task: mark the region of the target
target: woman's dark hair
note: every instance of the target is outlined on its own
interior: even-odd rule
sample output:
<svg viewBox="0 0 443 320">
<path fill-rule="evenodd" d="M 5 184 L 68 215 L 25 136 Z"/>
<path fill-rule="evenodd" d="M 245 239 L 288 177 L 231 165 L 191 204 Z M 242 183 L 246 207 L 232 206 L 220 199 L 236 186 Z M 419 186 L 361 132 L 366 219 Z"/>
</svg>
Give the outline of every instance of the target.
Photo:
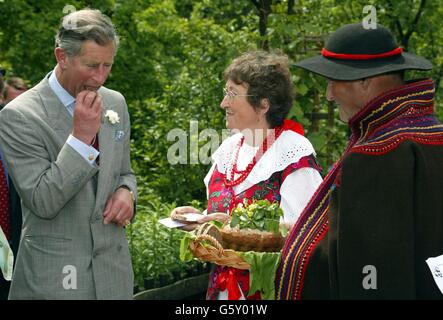
<svg viewBox="0 0 443 320">
<path fill-rule="evenodd" d="M 257 110 L 261 108 L 261 100 L 265 98 L 269 100 L 270 106 L 266 115 L 266 119 L 271 128 L 281 125 L 284 119 L 292 106 L 294 98 L 292 81 L 288 65 L 289 61 L 287 56 L 260 51 L 246 52 L 234 60 L 231 64 L 224 72 L 224 79 L 232 81 L 237 84 L 247 84 L 247 94 L 252 96 L 246 96 L 248 102 Z"/>
</svg>

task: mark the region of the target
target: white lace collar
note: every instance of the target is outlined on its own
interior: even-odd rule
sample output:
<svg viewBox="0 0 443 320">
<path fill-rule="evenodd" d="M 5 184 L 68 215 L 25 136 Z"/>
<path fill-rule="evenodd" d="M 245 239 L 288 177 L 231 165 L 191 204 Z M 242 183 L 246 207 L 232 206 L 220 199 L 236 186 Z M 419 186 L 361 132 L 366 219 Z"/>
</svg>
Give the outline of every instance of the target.
<svg viewBox="0 0 443 320">
<path fill-rule="evenodd" d="M 301 158 L 315 153 L 314 149 L 310 141 L 301 135 L 291 130 L 286 130 L 280 136 L 264 154 L 251 171 L 245 181 L 234 187 L 234 192 L 237 194 L 246 190 L 252 186 L 271 177 L 273 173 L 281 171 L 291 164 L 298 162 Z M 216 165 L 219 172 L 230 175 L 233 164 L 235 153 L 242 135 L 241 133 L 238 133 L 224 140 L 220 147 L 216 150 L 212 156 L 213 163 Z M 214 167 L 213 166 L 204 180 L 207 186 Z M 255 153 L 258 148 L 247 148 Z M 253 153 L 250 157 L 252 160 Z"/>
</svg>

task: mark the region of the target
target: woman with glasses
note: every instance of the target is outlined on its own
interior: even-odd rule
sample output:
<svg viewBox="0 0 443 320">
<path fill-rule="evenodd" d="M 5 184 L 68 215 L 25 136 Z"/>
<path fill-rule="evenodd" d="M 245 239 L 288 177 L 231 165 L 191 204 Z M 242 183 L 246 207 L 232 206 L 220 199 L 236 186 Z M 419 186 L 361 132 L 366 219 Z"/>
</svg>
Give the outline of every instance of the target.
<svg viewBox="0 0 443 320">
<path fill-rule="evenodd" d="M 286 56 L 257 51 L 244 54 L 234 60 L 224 73 L 225 80 L 224 97 L 220 105 L 226 115 L 226 127 L 232 131 L 233 135 L 226 139 L 212 156 L 213 164 L 204 180 L 208 196 L 208 204 L 207 211 L 197 223 L 183 228 L 190 231 L 199 224 L 212 220 L 225 221 L 229 220 L 231 210 L 246 199 L 249 203 L 255 200 L 267 199 L 271 202 L 278 202 L 284 213 L 281 223 L 291 228 L 322 180 L 314 157 L 315 153 L 311 143 L 304 137 L 301 125 L 285 118 L 293 104 L 293 86 Z M 260 292 L 249 292 L 249 271 L 221 266 L 216 266 L 210 276 L 207 299 L 260 299 Z M 237 294 L 228 291 L 220 280 L 228 275 L 235 278 L 238 287 Z M 175 208 L 171 214 L 200 213 L 197 209 L 188 206 Z"/>
</svg>

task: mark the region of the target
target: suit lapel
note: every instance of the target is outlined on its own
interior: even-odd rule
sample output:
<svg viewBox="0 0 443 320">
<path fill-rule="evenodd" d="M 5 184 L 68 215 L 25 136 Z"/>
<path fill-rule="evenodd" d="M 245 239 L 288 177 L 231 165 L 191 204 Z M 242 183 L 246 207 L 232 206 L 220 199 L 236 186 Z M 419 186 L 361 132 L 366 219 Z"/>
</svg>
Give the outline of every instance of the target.
<svg viewBox="0 0 443 320">
<path fill-rule="evenodd" d="M 48 120 L 52 128 L 57 132 L 60 139 L 60 148 L 62 147 L 69 135 L 72 131 L 72 123 L 73 125 L 72 117 L 69 113 L 67 109 L 61 102 L 49 85 L 48 77 L 45 77 L 38 85 L 36 89 L 39 90 L 43 105 L 45 109 L 48 116 Z"/>
<path fill-rule="evenodd" d="M 113 154 L 114 144 L 113 134 L 115 130 L 112 124 L 104 117 L 104 113 L 106 112 L 108 104 L 103 100 L 103 108 L 102 121 L 99 132 L 100 165 L 98 166 L 100 167 L 98 175 L 97 192 L 96 197 L 98 200 L 103 199 L 106 201 L 109 194 L 109 185 L 112 181 L 113 177 L 111 173 L 112 173 L 113 158 Z M 96 209 L 101 202 L 102 201 L 96 201 Z"/>
</svg>

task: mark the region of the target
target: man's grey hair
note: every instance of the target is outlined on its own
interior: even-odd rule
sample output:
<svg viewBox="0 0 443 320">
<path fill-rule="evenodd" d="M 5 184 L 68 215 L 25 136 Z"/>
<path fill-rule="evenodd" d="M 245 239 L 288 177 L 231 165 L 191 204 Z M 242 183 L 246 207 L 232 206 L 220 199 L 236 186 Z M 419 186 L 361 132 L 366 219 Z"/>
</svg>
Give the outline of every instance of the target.
<svg viewBox="0 0 443 320">
<path fill-rule="evenodd" d="M 104 46 L 112 42 L 114 43 L 116 52 L 120 41 L 116 30 L 110 19 L 98 10 L 90 9 L 84 9 L 73 12 L 63 17 L 61 21 L 60 27 L 55 38 L 55 46 L 63 49 L 68 56 L 72 57 L 80 54 L 82 43 L 89 40 L 95 41 L 98 44 Z"/>
</svg>

